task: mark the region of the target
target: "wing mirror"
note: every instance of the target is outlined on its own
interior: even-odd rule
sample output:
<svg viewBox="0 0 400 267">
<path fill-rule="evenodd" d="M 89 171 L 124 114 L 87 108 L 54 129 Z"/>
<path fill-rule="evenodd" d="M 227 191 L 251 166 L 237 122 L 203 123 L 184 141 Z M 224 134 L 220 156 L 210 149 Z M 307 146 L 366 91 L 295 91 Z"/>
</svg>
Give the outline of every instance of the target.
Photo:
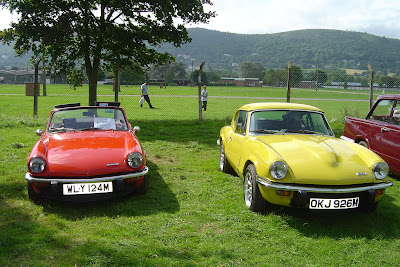
<svg viewBox="0 0 400 267">
<path fill-rule="evenodd" d="M 37 136 L 42 136 L 42 131 L 40 129 L 36 129 L 35 133 L 36 133 Z"/>
<path fill-rule="evenodd" d="M 133 131 L 135 133 L 137 133 L 140 129 L 140 127 L 138 126 L 134 126 Z"/>
</svg>

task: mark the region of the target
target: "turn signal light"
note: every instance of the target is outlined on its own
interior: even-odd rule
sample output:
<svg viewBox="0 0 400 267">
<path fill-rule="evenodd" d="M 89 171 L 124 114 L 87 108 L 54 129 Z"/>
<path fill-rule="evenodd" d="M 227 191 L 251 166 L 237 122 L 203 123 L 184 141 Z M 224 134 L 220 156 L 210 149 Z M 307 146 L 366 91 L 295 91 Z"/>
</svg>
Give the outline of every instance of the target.
<svg viewBox="0 0 400 267">
<path fill-rule="evenodd" d="M 276 189 L 276 194 L 280 196 L 290 196 L 291 195 L 291 191 L 277 190 Z"/>
<path fill-rule="evenodd" d="M 382 195 L 384 193 L 384 189 L 377 189 L 376 191 L 376 195 Z"/>
</svg>

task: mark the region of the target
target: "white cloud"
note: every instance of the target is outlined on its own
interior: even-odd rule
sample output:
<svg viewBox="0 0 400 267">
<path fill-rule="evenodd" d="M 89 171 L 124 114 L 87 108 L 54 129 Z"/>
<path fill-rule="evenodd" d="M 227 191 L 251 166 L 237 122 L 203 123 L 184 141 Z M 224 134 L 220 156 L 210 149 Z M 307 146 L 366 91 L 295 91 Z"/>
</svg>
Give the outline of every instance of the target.
<svg viewBox="0 0 400 267">
<path fill-rule="evenodd" d="M 400 25 L 398 22 L 400 15 L 400 1 L 382 0 L 369 1 L 363 0 L 304 0 L 300 1 L 296 0 L 214 0 L 214 4 L 210 9 L 216 11 L 218 16 L 212 19 L 208 25 L 199 25 L 202 27 L 223 31 L 238 33 L 257 33 L 262 34 L 304 29 L 331 29 L 348 30 L 366 32 L 377 35 L 395 38 L 400 38 Z"/>
<path fill-rule="evenodd" d="M 400 16 L 400 1 L 395 0 L 301 0 L 213 0 L 214 6 L 206 6 L 206 10 L 212 10 L 217 12 L 217 17 L 211 19 L 210 24 L 191 25 L 220 31 L 237 33 L 258 34 L 273 33 L 305 29 L 333 29 L 366 32 L 376 35 L 400 39 L 400 23 L 398 23 Z M 11 21 L 16 21 L 15 16 L 11 15 L 7 10 L 0 9 L 0 30 L 8 28 Z"/>
</svg>

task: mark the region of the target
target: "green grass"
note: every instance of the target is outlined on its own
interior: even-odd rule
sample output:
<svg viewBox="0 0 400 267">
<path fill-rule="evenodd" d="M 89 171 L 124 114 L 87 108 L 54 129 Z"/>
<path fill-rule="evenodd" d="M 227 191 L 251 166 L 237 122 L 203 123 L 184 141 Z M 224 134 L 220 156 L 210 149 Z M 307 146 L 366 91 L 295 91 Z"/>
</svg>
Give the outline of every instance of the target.
<svg viewBox="0 0 400 267">
<path fill-rule="evenodd" d="M 205 118 L 201 123 L 197 119 L 197 103 L 195 98 L 179 97 L 177 88 L 168 93 L 177 97 L 150 97 L 157 109 L 138 108 L 138 97 L 122 96 L 122 103 L 132 124 L 141 126 L 138 136 L 147 152 L 150 182 L 148 193 L 144 196 L 134 195 L 114 200 L 95 203 L 75 204 L 52 201 L 33 202 L 28 199 L 24 174 L 26 170 L 26 157 L 37 138 L 34 132 L 36 128 L 44 129 L 48 114 L 54 104 L 62 103 L 63 97 L 57 96 L 40 97 L 39 119 L 31 118 L 32 98 L 23 96 L 0 96 L 0 212 L 0 266 L 274 266 L 372 266 L 376 265 L 397 266 L 400 255 L 400 238 L 399 181 L 393 178 L 394 186 L 389 188 L 377 211 L 367 214 L 357 211 L 333 213 L 314 212 L 276 207 L 266 214 L 251 213 L 243 203 L 242 183 L 239 178 L 218 172 L 218 148 L 216 144 L 219 130 L 242 103 L 266 100 L 241 98 L 210 98 Z M 334 127 L 336 135 L 340 136 L 343 126 L 343 115 L 356 113 L 365 114 L 362 110 L 368 107 L 368 102 L 301 100 L 301 103 L 311 103 L 325 110 Z M 313 92 L 305 91 L 298 95 L 306 99 Z M 224 93 L 210 87 L 209 92 L 215 95 Z M 151 88 L 154 96 L 164 89 Z M 280 97 L 278 88 L 276 92 L 265 97 Z M 355 94 L 361 101 L 369 98 Z M 18 116 L 9 114 L 9 108 Z"/>
</svg>

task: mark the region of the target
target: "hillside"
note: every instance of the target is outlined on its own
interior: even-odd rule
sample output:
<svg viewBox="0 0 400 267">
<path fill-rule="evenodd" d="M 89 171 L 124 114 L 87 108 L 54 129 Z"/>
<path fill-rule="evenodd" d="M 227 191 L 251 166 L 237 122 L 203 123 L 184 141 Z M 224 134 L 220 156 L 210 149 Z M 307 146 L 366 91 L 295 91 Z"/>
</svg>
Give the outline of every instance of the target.
<svg viewBox="0 0 400 267">
<path fill-rule="evenodd" d="M 203 60 L 208 68 L 217 69 L 228 69 L 235 65 L 244 61 L 259 62 L 267 68 L 283 68 L 288 61 L 304 69 L 317 65 L 319 54 L 321 68 L 338 68 L 367 69 L 368 63 L 377 70 L 393 72 L 399 74 L 400 70 L 400 40 L 376 36 L 365 33 L 335 30 L 303 30 L 271 34 L 239 34 L 222 32 L 198 28 L 188 29 L 192 42 L 175 49 L 171 44 L 166 44 L 159 48 L 160 51 L 168 51 L 179 61 L 183 61 L 189 66 L 193 65 L 198 66 Z M 15 58 L 13 48 L 0 44 L 0 69 L 15 67 L 26 68 L 29 57 Z"/>
<path fill-rule="evenodd" d="M 238 34 L 214 31 L 198 28 L 188 29 L 193 42 L 184 45 L 180 48 L 175 48 L 169 44 L 164 45 L 160 50 L 168 51 L 180 61 L 185 61 L 189 65 L 193 59 L 196 66 L 203 61 L 214 68 L 221 68 L 228 67 L 235 63 L 239 63 L 244 61 L 259 62 L 267 68 L 283 68 L 288 61 L 303 68 L 309 68 L 318 63 L 318 53 L 320 57 L 320 64 L 321 68 L 338 67 L 361 69 L 367 69 L 367 65 L 371 64 L 375 69 L 389 69 L 393 72 L 400 68 L 400 40 L 380 37 L 365 33 L 335 30 L 303 30 L 271 34 Z"/>
</svg>

